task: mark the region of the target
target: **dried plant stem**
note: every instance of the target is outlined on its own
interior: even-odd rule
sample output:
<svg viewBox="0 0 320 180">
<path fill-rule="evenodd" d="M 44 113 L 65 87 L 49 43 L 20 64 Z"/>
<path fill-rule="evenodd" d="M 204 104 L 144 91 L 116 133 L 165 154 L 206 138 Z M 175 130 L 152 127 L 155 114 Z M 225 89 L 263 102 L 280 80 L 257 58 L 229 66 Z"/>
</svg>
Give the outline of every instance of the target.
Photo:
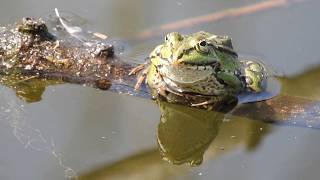
<svg viewBox="0 0 320 180">
<path fill-rule="evenodd" d="M 164 24 L 160 26 L 143 31 L 139 34 L 137 36 L 138 39 L 146 39 L 164 32 L 177 30 L 178 29 L 190 27 L 201 24 L 218 21 L 224 19 L 228 18 L 237 17 L 250 14 L 268 10 L 275 8 L 291 5 L 291 4 L 304 2 L 307 0 L 268 0 L 254 4 L 241 7 L 235 8 L 226 9 L 221 11 L 208 14 L 196 17 L 189 18 L 174 22 L 166 24 Z"/>
</svg>

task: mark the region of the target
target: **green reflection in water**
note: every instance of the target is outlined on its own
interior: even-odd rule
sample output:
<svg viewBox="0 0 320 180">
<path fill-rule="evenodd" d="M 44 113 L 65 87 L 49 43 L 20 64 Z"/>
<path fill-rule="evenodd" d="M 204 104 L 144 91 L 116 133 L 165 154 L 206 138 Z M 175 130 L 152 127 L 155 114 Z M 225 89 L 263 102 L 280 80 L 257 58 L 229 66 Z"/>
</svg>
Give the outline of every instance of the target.
<svg viewBox="0 0 320 180">
<path fill-rule="evenodd" d="M 36 102 L 41 100 L 41 97 L 45 90 L 47 86 L 51 85 L 60 84 L 62 83 L 62 81 L 54 80 L 40 79 L 36 77 L 38 76 L 24 76 L 17 73 L 12 72 L 8 72 L 8 75 L 0 76 L 0 84 L 1 84 L 8 87 L 13 89 L 16 93 L 17 96 L 23 100 L 29 103 Z"/>
<path fill-rule="evenodd" d="M 217 134 L 223 118 L 224 114 L 219 112 L 209 111 L 204 110 L 196 108 L 188 107 L 183 106 L 175 104 L 171 104 L 163 101 L 158 101 L 159 106 L 161 114 L 161 118 L 158 127 L 158 142 L 161 153 L 164 159 L 175 164 L 179 164 L 188 163 L 193 166 L 200 165 L 203 160 L 203 155 L 206 150 L 210 144 Z"/>
<path fill-rule="evenodd" d="M 180 164 L 187 163 L 192 166 L 196 166 L 202 163 L 204 154 L 210 145 L 212 141 L 214 142 L 223 124 L 228 126 L 228 123 L 222 123 L 225 117 L 225 113 L 232 109 L 234 105 L 223 108 L 224 112 L 209 111 L 201 109 L 183 106 L 160 101 L 158 101 L 159 109 L 160 107 L 161 116 L 158 128 L 158 143 L 161 154 L 164 160 L 166 160 L 174 164 Z M 246 123 L 241 122 L 240 125 L 231 127 L 232 131 L 228 130 L 221 131 L 220 140 L 225 134 L 229 135 L 222 141 L 229 142 L 232 138 L 232 140 L 242 136 L 246 138 L 246 145 L 248 150 L 254 150 L 260 142 L 262 137 L 269 132 L 269 128 L 265 123 L 257 121 L 253 121 L 249 123 L 245 122 Z M 244 118 L 238 117 L 234 117 L 232 121 L 243 121 Z M 221 144 L 216 147 L 221 150 L 220 148 L 225 149 L 225 145 Z M 241 124 L 246 127 L 242 129 Z M 246 133 L 246 137 L 242 135 Z M 238 122 L 233 122 L 233 124 Z"/>
<path fill-rule="evenodd" d="M 128 179 L 126 180 L 149 179 L 162 180 L 184 178 L 190 171 L 191 166 L 187 165 L 183 165 L 183 163 L 188 163 L 192 165 L 200 165 L 205 152 L 204 162 L 210 162 L 219 157 L 226 156 L 232 151 L 241 149 L 242 153 L 252 152 L 256 151 L 266 135 L 270 133 L 272 129 L 272 125 L 259 121 L 257 121 L 242 117 L 233 117 L 225 122 L 225 112 L 218 112 L 208 111 L 196 108 L 187 107 L 175 104 L 171 104 L 166 102 L 158 101 L 159 108 L 161 113 L 160 121 L 158 125 L 158 135 L 157 139 L 159 144 L 160 153 L 157 149 L 146 150 L 136 153 L 112 163 L 108 162 L 104 165 L 95 169 L 91 169 L 83 173 L 79 179 L 83 180 Z M 161 160 L 161 156 L 171 163 Z M 208 163 L 204 163 L 202 165 L 206 166 Z"/>
</svg>

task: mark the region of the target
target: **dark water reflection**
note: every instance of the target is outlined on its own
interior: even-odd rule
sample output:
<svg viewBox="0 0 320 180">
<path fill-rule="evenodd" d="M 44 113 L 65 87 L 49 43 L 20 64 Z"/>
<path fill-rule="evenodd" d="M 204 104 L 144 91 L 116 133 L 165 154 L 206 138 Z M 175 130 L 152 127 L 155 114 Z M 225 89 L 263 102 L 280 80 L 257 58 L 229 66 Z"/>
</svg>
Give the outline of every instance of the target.
<svg viewBox="0 0 320 180">
<path fill-rule="evenodd" d="M 193 150 L 200 149 L 198 155 L 204 153 L 204 159 L 201 166 L 191 167 L 187 165 L 175 166 L 162 160 L 157 145 L 157 136 L 160 113 L 158 107 L 149 100 L 72 85 L 65 84 L 46 88 L 42 101 L 29 104 L 18 99 L 11 89 L 1 86 L 0 117 L 0 144 L 2 148 L 0 155 L 0 179 L 63 179 L 75 173 L 85 179 L 236 179 L 241 180 L 260 179 L 264 180 L 275 179 L 318 179 L 320 160 L 318 151 L 320 135 L 318 130 L 307 126 L 295 127 L 293 123 L 277 126 L 258 121 L 256 116 L 234 116 L 228 115 L 220 121 L 202 121 L 209 123 L 208 129 L 202 131 L 204 146 L 194 146 Z M 300 117 L 295 114 L 294 118 L 303 122 L 319 117 L 317 107 L 319 96 L 318 76 L 320 71 L 314 66 L 320 65 L 320 59 L 317 54 L 320 37 L 317 36 L 320 23 L 313 19 L 319 16 L 319 1 L 311 0 L 304 3 L 263 12 L 180 30 L 186 33 L 202 30 L 231 36 L 237 51 L 255 55 L 287 77 L 281 80 L 284 94 L 309 100 L 303 107 L 314 107 L 312 117 Z M 178 1 L 123 1 L 33 1 L 15 1 L 2 2 L 0 24 L 11 23 L 24 16 L 41 16 L 56 7 L 76 13 L 88 19 L 94 29 L 112 35 L 129 39 L 145 28 L 152 27 L 168 22 L 261 1 L 242 0 L 238 1 L 205 1 L 197 2 L 184 0 Z M 150 40 L 131 45 L 128 56 L 145 55 L 163 38 L 157 37 Z M 247 111 L 262 105 L 254 104 L 247 107 Z M 263 117 L 271 117 L 271 112 Z M 159 132 L 164 125 L 160 124 Z M 205 135 L 210 130 L 212 134 Z"/>
<path fill-rule="evenodd" d="M 158 126 L 157 135 L 158 147 L 161 153 L 161 158 L 158 150 L 154 149 L 130 156 L 113 164 L 82 175 L 80 179 L 119 179 L 123 178 L 130 179 L 175 179 L 190 171 L 190 166 L 198 166 L 202 164 L 204 156 L 206 161 L 216 158 L 226 153 L 235 149 L 240 145 L 244 145 L 245 149 L 244 152 L 250 152 L 256 149 L 263 141 L 263 137 L 271 132 L 272 126 L 259 121 L 244 121 L 240 119 L 237 121 L 230 121 L 225 118 L 225 113 L 221 112 L 208 111 L 196 108 L 187 107 L 179 105 L 158 101 L 159 109 L 160 107 L 161 117 Z M 170 164 L 165 162 L 160 159 L 167 160 Z M 180 165 L 186 163 L 190 165 Z M 201 172 L 197 173 L 201 176 Z"/>
<path fill-rule="evenodd" d="M 166 103 L 167 102 L 158 101 L 159 106 L 161 114 L 161 118 L 158 127 L 158 132 L 157 139 L 160 151 L 164 159 L 174 164 L 180 164 L 187 163 L 193 166 L 197 166 L 201 164 L 203 160 L 203 156 L 208 147 L 217 135 L 224 116 L 224 113 L 215 112 L 213 111 L 209 112 L 205 110 L 189 107 L 184 107 L 179 105 Z"/>
</svg>

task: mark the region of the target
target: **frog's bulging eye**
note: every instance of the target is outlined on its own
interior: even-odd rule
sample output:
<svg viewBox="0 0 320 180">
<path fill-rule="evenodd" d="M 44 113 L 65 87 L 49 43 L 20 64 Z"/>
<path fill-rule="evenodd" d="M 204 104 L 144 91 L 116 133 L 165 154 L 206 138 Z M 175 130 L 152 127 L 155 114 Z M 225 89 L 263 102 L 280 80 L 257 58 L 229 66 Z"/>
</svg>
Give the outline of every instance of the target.
<svg viewBox="0 0 320 180">
<path fill-rule="evenodd" d="M 207 43 L 206 41 L 201 41 L 199 44 L 199 45 L 204 47 L 205 45 L 206 47 Z"/>
<path fill-rule="evenodd" d="M 203 53 L 208 53 L 209 52 L 209 48 L 208 44 L 205 40 L 201 40 L 201 41 L 197 43 L 196 48 L 197 51 Z"/>
</svg>

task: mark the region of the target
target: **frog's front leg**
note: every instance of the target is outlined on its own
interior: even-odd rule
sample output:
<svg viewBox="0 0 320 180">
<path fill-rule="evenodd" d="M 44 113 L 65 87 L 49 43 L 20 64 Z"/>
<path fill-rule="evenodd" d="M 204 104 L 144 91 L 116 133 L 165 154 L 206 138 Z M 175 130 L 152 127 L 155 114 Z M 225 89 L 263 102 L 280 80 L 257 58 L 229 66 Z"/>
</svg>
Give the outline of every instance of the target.
<svg viewBox="0 0 320 180">
<path fill-rule="evenodd" d="M 143 82 L 145 81 L 150 68 L 150 62 L 148 57 L 146 61 L 146 62 L 135 67 L 130 71 L 128 75 L 130 76 L 139 74 L 137 78 L 137 83 L 136 83 L 134 88 L 136 91 L 139 90 Z"/>
<path fill-rule="evenodd" d="M 147 64 L 142 64 L 138 66 L 133 69 L 129 74 L 130 75 L 134 75 L 138 73 L 139 71 L 140 73 L 137 79 L 137 83 L 136 83 L 134 88 L 136 91 L 139 90 L 142 84 L 145 80 L 147 76 L 150 66 Z"/>
<path fill-rule="evenodd" d="M 218 72 L 217 73 L 217 78 L 221 80 L 228 85 L 235 89 L 235 91 L 239 92 L 243 89 L 243 85 L 244 86 L 242 82 L 239 78 L 240 77 L 236 76 L 233 74 L 222 71 Z"/>
<path fill-rule="evenodd" d="M 148 66 L 149 66 L 149 62 L 145 62 L 145 63 L 139 65 L 135 67 L 130 71 L 128 75 L 131 76 L 131 75 L 135 75 L 143 70 Z"/>
</svg>

